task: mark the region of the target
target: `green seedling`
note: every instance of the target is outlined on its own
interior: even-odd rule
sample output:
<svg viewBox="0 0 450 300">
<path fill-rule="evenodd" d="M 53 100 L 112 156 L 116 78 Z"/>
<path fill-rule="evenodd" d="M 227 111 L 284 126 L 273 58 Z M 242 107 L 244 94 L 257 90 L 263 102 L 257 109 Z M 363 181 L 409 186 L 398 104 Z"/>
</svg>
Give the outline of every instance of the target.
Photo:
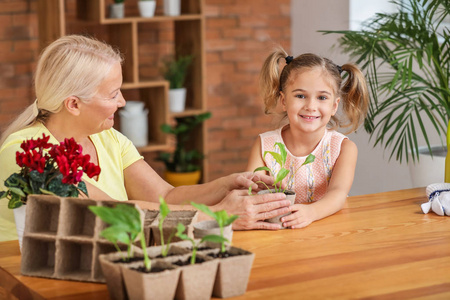
<svg viewBox="0 0 450 300">
<path fill-rule="evenodd" d="M 161 247 L 162 245 L 161 254 L 164 258 L 168 255 L 169 247 L 170 247 L 170 243 L 172 239 L 175 234 L 175 231 L 172 232 L 168 239 L 167 244 L 168 245 L 165 245 L 163 231 L 163 223 L 165 219 L 170 212 L 170 210 L 168 206 L 163 197 L 159 196 L 160 206 L 160 213 L 158 226 L 160 234 L 161 240 Z"/>
<path fill-rule="evenodd" d="M 272 151 L 265 151 L 263 157 L 266 157 L 267 154 L 270 154 L 280 166 L 280 171 L 276 174 L 274 174 L 271 169 L 266 166 L 256 168 L 253 172 L 262 171 L 267 171 L 275 179 L 273 184 L 275 192 L 285 192 L 286 188 L 282 188 L 282 182 L 290 172 L 289 168 L 286 165 L 287 156 L 287 152 L 284 144 L 279 142 L 274 144 L 274 148 L 278 146 L 280 153 Z M 314 154 L 309 154 L 306 159 L 304 163 L 292 174 L 295 175 L 301 166 L 314 162 L 315 158 Z M 263 182 L 258 180 L 258 183 L 264 184 L 269 191 L 271 189 Z M 248 192 L 252 196 L 252 189 L 250 186 Z"/>
<path fill-rule="evenodd" d="M 229 242 L 227 239 L 221 236 L 217 235 L 207 235 L 202 238 L 198 243 L 193 239 L 184 233 L 186 229 L 184 225 L 182 223 L 178 223 L 177 228 L 176 236 L 183 240 L 187 240 L 191 242 L 192 244 L 192 253 L 190 262 L 191 264 L 195 264 L 197 251 L 200 244 L 206 241 L 208 241 L 216 243 L 222 243 Z"/>
<path fill-rule="evenodd" d="M 215 212 L 211 211 L 209 207 L 203 204 L 199 204 L 192 202 L 190 204 L 207 215 L 215 219 L 220 229 L 220 236 L 224 238 L 224 227 L 225 227 L 233 223 L 239 216 L 235 215 L 228 215 L 228 213 L 224 210 L 219 211 Z M 224 240 L 221 244 L 221 253 L 225 252 L 225 242 Z"/>
<path fill-rule="evenodd" d="M 125 261 L 135 256 L 132 250 L 132 244 L 135 239 L 139 237 L 144 254 L 144 264 L 147 271 L 150 271 L 151 267 L 151 262 L 145 250 L 146 248 L 146 243 L 139 211 L 134 207 L 124 204 L 119 204 L 115 207 L 95 206 L 89 206 L 88 208 L 96 215 L 106 223 L 110 225 L 109 227 L 104 230 L 99 234 L 109 241 L 113 243 L 118 252 L 121 251 L 117 243 L 120 242 L 127 244 L 128 248 L 127 253 L 127 257 L 123 257 L 124 262 Z"/>
</svg>

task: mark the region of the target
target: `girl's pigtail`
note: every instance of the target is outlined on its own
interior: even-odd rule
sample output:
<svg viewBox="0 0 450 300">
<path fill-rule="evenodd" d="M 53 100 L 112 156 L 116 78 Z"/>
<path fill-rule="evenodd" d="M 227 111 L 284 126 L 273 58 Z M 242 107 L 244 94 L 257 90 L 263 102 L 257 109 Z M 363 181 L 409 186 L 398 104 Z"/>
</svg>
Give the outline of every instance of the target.
<svg viewBox="0 0 450 300">
<path fill-rule="evenodd" d="M 279 97 L 280 93 L 280 72 L 279 61 L 282 57 L 283 59 L 288 55 L 282 48 L 278 48 L 271 54 L 267 57 L 264 63 L 260 73 L 260 77 L 259 81 L 261 94 L 265 105 L 265 113 L 269 114 L 275 111 Z"/>
<path fill-rule="evenodd" d="M 342 65 L 342 70 L 346 72 L 348 76 L 345 80 L 341 89 L 341 96 L 343 101 L 341 101 L 343 111 L 347 117 L 348 121 L 346 124 L 341 124 L 342 127 L 349 127 L 348 133 L 356 131 L 358 127 L 362 124 L 367 114 L 369 99 L 369 95 L 365 78 L 360 69 L 355 65 L 350 63 Z"/>
</svg>

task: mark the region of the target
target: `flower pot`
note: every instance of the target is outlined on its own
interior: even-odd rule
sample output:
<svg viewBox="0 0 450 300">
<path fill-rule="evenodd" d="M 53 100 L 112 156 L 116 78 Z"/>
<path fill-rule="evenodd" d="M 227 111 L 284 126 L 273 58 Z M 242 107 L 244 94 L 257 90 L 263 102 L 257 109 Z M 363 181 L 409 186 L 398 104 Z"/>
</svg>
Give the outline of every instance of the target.
<svg viewBox="0 0 450 300">
<path fill-rule="evenodd" d="M 192 172 L 187 172 L 179 173 L 175 172 L 165 171 L 165 177 L 166 181 L 175 187 L 185 185 L 194 185 L 198 183 L 200 179 L 201 173 L 200 169 L 196 171 Z"/>
<path fill-rule="evenodd" d="M 221 235 L 220 228 L 215 220 L 207 220 L 196 223 L 193 225 L 194 229 L 194 236 L 196 239 L 200 239 L 207 235 Z M 223 228 L 223 235 L 231 244 L 233 233 L 232 226 L 231 224 Z M 205 244 L 206 247 L 221 247 L 221 244 L 208 241 L 206 241 Z M 225 243 L 228 244 L 230 243 Z"/>
<path fill-rule="evenodd" d="M 179 88 L 177 89 L 170 89 L 169 92 L 169 107 L 171 112 L 182 112 L 185 110 L 186 94 L 186 88 Z"/>
<path fill-rule="evenodd" d="M 282 215 L 281 215 L 268 219 L 264 220 L 270 223 L 276 223 L 282 225 L 282 223 L 280 220 L 282 217 L 287 215 L 291 214 L 290 212 Z M 286 200 L 289 200 L 292 206 L 295 202 L 295 198 L 296 196 L 295 192 L 291 191 L 285 191 L 286 196 Z M 272 192 L 273 193 L 276 191 L 272 189 L 270 190 L 263 190 L 257 193 L 260 194 L 264 194 Z M 282 226 L 281 228 L 284 229 L 286 228 Z"/>
<path fill-rule="evenodd" d="M 103 254 L 99 255 L 99 260 L 103 274 L 105 278 L 109 294 L 112 300 L 121 300 L 128 299 L 123 279 L 122 270 L 120 266 L 121 263 L 117 262 L 116 261 L 122 258 L 123 255 L 126 255 L 126 252 L 113 252 L 115 253 Z"/>
<path fill-rule="evenodd" d="M 124 3 L 113 3 L 115 4 L 110 4 L 109 8 L 110 14 L 110 18 L 124 18 Z"/>
<path fill-rule="evenodd" d="M 244 294 L 246 291 L 255 254 L 242 249 L 234 247 L 227 247 L 226 251 L 231 255 L 225 258 L 218 258 L 219 263 L 213 291 L 213 296 L 216 297 L 225 298 L 232 297 Z M 205 255 L 207 253 L 217 255 L 221 249 L 217 249 L 205 251 Z"/>
<path fill-rule="evenodd" d="M 413 163 L 411 157 L 409 157 L 410 161 L 408 162 L 413 187 L 425 187 L 433 183 L 444 183 L 445 165 L 445 160 L 447 153 L 447 148 L 439 145 L 434 145 L 436 146 L 431 146 L 433 156 L 432 158 L 426 146 L 419 147 L 419 161 Z"/>
<path fill-rule="evenodd" d="M 156 3 L 156 1 L 152 0 L 141 0 L 139 1 L 138 2 L 138 6 L 141 17 L 153 17 L 155 13 Z"/>
<path fill-rule="evenodd" d="M 164 240 L 166 244 L 171 234 L 172 235 L 175 231 L 176 233 L 178 223 L 182 223 L 186 228 L 185 234 L 192 238 L 194 237 L 193 230 L 193 224 L 196 223 L 197 218 L 198 214 L 197 211 L 191 210 L 187 210 L 185 211 L 173 211 L 168 215 L 164 221 L 163 226 L 163 230 Z M 150 226 L 154 242 L 157 245 L 161 245 L 161 236 L 158 225 L 159 223 L 159 218 L 156 218 Z M 180 238 L 173 236 L 171 242 L 175 242 L 180 241 Z"/>
<path fill-rule="evenodd" d="M 16 227 L 18 238 L 19 243 L 20 251 L 22 251 L 22 243 L 25 226 L 26 212 L 26 205 L 23 205 L 18 208 L 13 209 Z"/>
<path fill-rule="evenodd" d="M 210 299 L 212 294 L 214 284 L 219 261 L 210 257 L 198 253 L 197 258 L 205 260 L 204 262 L 180 266 L 181 272 L 176 292 L 175 299 L 192 300 Z M 186 262 L 190 260 L 191 254 L 182 256 L 169 258 L 165 260 L 170 262 L 175 265 L 178 262 Z"/>
<path fill-rule="evenodd" d="M 128 297 L 133 300 L 148 299 L 173 299 L 176 291 L 180 275 L 181 269 L 169 263 L 161 261 L 153 260 L 152 263 L 152 268 L 164 268 L 164 271 L 159 272 L 143 273 L 133 269 L 135 268 L 144 266 L 144 262 L 139 262 L 131 264 L 122 264 L 121 267 L 125 284 Z"/>
<path fill-rule="evenodd" d="M 169 16 L 179 16 L 181 11 L 181 1 L 179 0 L 164 0 L 164 15 Z"/>
</svg>

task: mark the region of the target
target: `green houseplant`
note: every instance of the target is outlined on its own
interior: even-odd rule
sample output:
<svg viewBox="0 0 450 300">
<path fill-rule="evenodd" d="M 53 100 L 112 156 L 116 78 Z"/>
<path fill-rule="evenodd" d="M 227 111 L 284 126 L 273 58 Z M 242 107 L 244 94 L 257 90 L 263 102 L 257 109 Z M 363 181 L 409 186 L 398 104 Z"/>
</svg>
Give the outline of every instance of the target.
<svg viewBox="0 0 450 300">
<path fill-rule="evenodd" d="M 417 137 L 422 136 L 431 155 L 429 131 L 434 130 L 440 137 L 443 145 L 450 117 L 450 90 L 449 86 L 450 68 L 450 33 L 443 23 L 450 13 L 449 1 L 427 0 L 418 0 L 402 1 L 396 0 L 391 1 L 400 8 L 398 12 L 388 14 L 380 13 L 366 22 L 360 31 L 322 31 L 326 34 L 341 34 L 338 43 L 365 71 L 372 95 L 368 116 L 365 121 L 365 130 L 369 133 L 375 144 L 391 150 L 390 158 L 395 157 L 397 161 L 408 160 L 408 152 L 411 152 L 411 157 L 414 162 L 419 159 L 419 143 Z M 431 125 L 431 129 L 427 128 L 423 122 L 426 118 Z"/>
<path fill-rule="evenodd" d="M 163 152 L 159 154 L 158 160 L 163 161 L 166 167 L 166 180 L 173 185 L 183 185 L 178 183 L 174 177 L 183 173 L 195 173 L 196 180 L 197 182 L 189 183 L 187 184 L 193 184 L 197 183 L 200 178 L 201 160 L 203 158 L 203 154 L 199 150 L 189 148 L 188 142 L 191 137 L 192 131 L 200 124 L 211 117 L 211 112 L 207 112 L 201 114 L 187 117 L 177 118 L 177 124 L 173 127 L 167 124 L 161 125 L 161 130 L 165 133 L 170 134 L 175 136 L 176 144 L 174 152 Z"/>
<path fill-rule="evenodd" d="M 164 62 L 163 72 L 163 76 L 169 83 L 169 107 L 172 112 L 181 112 L 185 110 L 186 94 L 185 81 L 187 74 L 189 68 L 192 63 L 193 57 L 192 55 L 186 55 L 184 56 L 179 56 L 174 59 L 166 59 Z"/>
</svg>

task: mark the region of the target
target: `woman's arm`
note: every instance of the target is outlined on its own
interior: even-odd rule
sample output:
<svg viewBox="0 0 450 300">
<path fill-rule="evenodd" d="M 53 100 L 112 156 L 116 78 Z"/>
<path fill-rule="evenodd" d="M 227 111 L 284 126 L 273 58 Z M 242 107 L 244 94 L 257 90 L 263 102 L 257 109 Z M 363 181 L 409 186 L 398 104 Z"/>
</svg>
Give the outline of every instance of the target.
<svg viewBox="0 0 450 300">
<path fill-rule="evenodd" d="M 357 146 L 351 141 L 346 139 L 342 142 L 340 154 L 333 169 L 332 177 L 331 177 L 327 192 L 323 198 L 311 204 L 296 204 L 291 207 L 292 214 L 282 218 L 283 226 L 295 228 L 301 228 L 307 226 L 314 221 L 318 220 L 333 214 L 342 209 L 347 197 L 353 182 L 357 159 Z"/>
<path fill-rule="evenodd" d="M 207 183 L 188 186 L 173 187 L 164 180 L 143 160 L 139 160 L 124 170 L 125 180 L 125 185 L 129 200 L 141 200 L 159 203 L 159 197 L 162 196 L 168 204 L 189 204 L 191 201 L 208 205 L 215 205 L 224 199 L 228 193 L 235 189 L 247 189 L 250 185 L 254 191 L 259 191 L 259 186 L 253 182 L 261 180 L 269 184 L 273 183 L 273 179 L 267 176 L 261 175 L 254 175 L 252 172 L 233 174 L 223 177 Z"/>
</svg>

